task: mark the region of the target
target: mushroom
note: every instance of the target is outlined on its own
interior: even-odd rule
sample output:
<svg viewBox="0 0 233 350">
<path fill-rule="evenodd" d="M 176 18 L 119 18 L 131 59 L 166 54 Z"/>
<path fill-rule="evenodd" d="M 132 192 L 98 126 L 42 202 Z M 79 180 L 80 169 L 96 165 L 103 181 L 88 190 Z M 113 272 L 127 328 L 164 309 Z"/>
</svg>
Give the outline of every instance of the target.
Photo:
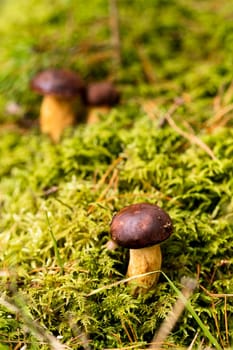
<svg viewBox="0 0 233 350">
<path fill-rule="evenodd" d="M 162 258 L 161 254 L 160 243 L 169 238 L 173 231 L 172 221 L 169 215 L 157 205 L 146 203 L 139 203 L 130 205 L 120 210 L 113 218 L 110 227 L 110 231 L 112 239 L 118 245 L 129 249 L 129 260 L 127 272 L 127 277 L 131 277 L 147 273 L 147 272 L 158 271 L 161 269 Z M 132 290 L 134 294 L 145 292 L 154 286 L 157 282 L 160 273 L 156 273 L 134 279 L 129 281 L 133 288 Z"/>
<path fill-rule="evenodd" d="M 87 115 L 87 121 L 89 124 L 95 122 L 99 120 L 98 115 L 101 114 L 106 114 L 109 110 L 112 107 L 118 103 L 120 99 L 120 95 L 113 83 L 109 81 L 102 81 L 98 82 L 93 82 L 88 84 L 86 90 L 85 98 L 85 102 L 88 108 Z"/>
<path fill-rule="evenodd" d="M 77 115 L 81 110 L 82 105 L 81 100 L 83 97 L 85 89 L 84 83 L 78 74 L 70 70 L 50 68 L 39 73 L 31 80 L 30 86 L 33 90 L 44 96 L 43 99 L 40 110 L 40 117 L 39 119 L 41 132 L 48 134 L 54 142 L 58 142 L 65 128 L 74 124 L 75 124 Z"/>
</svg>

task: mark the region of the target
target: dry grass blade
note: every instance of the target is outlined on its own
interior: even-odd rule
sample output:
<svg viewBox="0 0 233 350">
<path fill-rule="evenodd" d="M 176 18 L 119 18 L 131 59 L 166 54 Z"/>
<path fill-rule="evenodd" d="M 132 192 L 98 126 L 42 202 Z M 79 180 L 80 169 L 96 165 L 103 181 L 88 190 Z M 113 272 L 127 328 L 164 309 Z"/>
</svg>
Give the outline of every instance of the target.
<svg viewBox="0 0 233 350">
<path fill-rule="evenodd" d="M 111 39 L 112 45 L 114 52 L 114 60 L 117 68 L 120 66 L 121 62 L 121 45 L 120 41 L 119 24 L 119 15 L 118 11 L 117 0 L 109 0 L 109 15 L 110 19 Z"/>
<path fill-rule="evenodd" d="M 119 348 L 120 347 L 114 348 L 105 348 L 102 350 L 137 350 L 135 349 L 140 350 L 142 350 L 141 347 L 140 343 L 139 345 L 135 345 L 127 346 Z"/>
<path fill-rule="evenodd" d="M 11 301 L 9 301 L 2 297 L 0 297 L 0 303 L 3 307 L 7 308 L 10 311 L 18 315 L 22 320 L 29 331 L 34 334 L 35 337 L 40 341 L 42 341 L 48 344 L 52 350 L 62 350 L 69 349 L 68 347 L 62 344 L 52 335 L 47 332 L 47 330 L 42 327 L 34 320 L 27 314 L 23 308 L 23 307 L 24 306 L 20 307 Z"/>
<path fill-rule="evenodd" d="M 213 118 L 208 121 L 209 126 L 210 124 L 210 129 L 212 129 L 216 127 L 221 121 L 224 116 L 233 110 L 233 104 L 229 104 L 229 105 L 222 107 L 213 117 Z"/>
<path fill-rule="evenodd" d="M 177 322 L 183 311 L 185 307 L 185 305 L 188 299 L 192 294 L 197 284 L 196 280 L 191 278 L 183 278 L 182 280 L 183 288 L 181 292 L 182 293 L 182 297 L 180 296 L 177 300 L 173 308 L 164 321 L 161 326 L 157 333 L 154 337 L 148 349 L 153 350 L 157 350 L 161 349 L 161 347 L 169 334 Z"/>
<path fill-rule="evenodd" d="M 199 332 L 196 332 L 196 333 L 192 341 L 187 349 L 188 350 L 192 350 L 196 340 L 198 336 Z"/>
<path fill-rule="evenodd" d="M 143 71 L 147 81 L 152 84 L 155 84 L 157 79 L 156 78 L 155 71 L 154 73 L 154 68 L 147 55 L 146 54 L 145 50 L 140 46 L 139 45 L 137 49 L 138 55 L 142 64 Z"/>
<path fill-rule="evenodd" d="M 90 339 L 88 334 L 83 330 L 79 327 L 78 326 L 75 320 L 71 314 L 69 316 L 69 325 L 72 330 L 72 332 L 74 335 L 76 337 L 80 339 L 82 348 L 85 350 L 90 350 L 92 349 L 90 345 Z"/>
<path fill-rule="evenodd" d="M 174 120 L 172 119 L 172 115 L 178 107 L 180 105 L 177 103 L 175 103 L 165 115 L 164 117 L 167 121 L 170 126 L 178 133 L 185 138 L 192 144 L 196 144 L 197 145 L 205 151 L 213 160 L 217 160 L 216 156 L 214 154 L 210 148 L 200 139 L 195 135 L 187 132 L 178 127 Z"/>
<path fill-rule="evenodd" d="M 143 277 L 157 273 L 158 273 L 162 272 L 159 270 L 155 270 L 157 271 L 153 271 L 142 274 L 137 275 L 127 278 L 121 280 L 102 287 L 96 289 L 86 295 L 88 297 L 96 294 L 103 291 L 119 285 L 133 280 L 139 278 Z"/>
<path fill-rule="evenodd" d="M 120 162 L 124 160 L 125 157 L 124 156 L 120 156 L 114 160 L 110 165 L 104 174 L 96 185 L 95 191 L 96 190 L 98 190 L 106 181 L 111 172 L 115 169 Z"/>
</svg>

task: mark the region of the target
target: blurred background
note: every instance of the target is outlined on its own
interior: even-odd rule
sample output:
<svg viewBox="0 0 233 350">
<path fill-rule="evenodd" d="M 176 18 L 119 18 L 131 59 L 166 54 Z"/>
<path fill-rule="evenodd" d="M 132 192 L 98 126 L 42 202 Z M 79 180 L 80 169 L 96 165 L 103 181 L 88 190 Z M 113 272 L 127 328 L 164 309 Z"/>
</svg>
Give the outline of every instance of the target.
<svg viewBox="0 0 233 350">
<path fill-rule="evenodd" d="M 29 90 L 29 81 L 37 71 L 50 67 L 65 67 L 77 70 L 86 81 L 105 79 L 114 80 L 120 86 L 125 99 L 134 98 L 138 96 L 148 97 L 152 96 L 160 99 L 170 99 L 184 91 L 193 98 L 213 96 L 232 80 L 233 41 L 233 3 L 229 1 L 205 0 L 201 1 L 169 0 L 138 0 L 133 2 L 129 0 L 92 0 L 88 1 L 54 0 L 53 3 L 47 0 L 2 0 L 0 6 L 1 13 L 0 32 L 1 41 L 0 72 L 0 122 L 19 118 L 23 115 L 33 119 L 37 114 L 37 102 L 41 98 Z M 114 2 L 118 10 L 114 10 Z M 115 25 L 117 21 L 118 30 Z"/>
</svg>

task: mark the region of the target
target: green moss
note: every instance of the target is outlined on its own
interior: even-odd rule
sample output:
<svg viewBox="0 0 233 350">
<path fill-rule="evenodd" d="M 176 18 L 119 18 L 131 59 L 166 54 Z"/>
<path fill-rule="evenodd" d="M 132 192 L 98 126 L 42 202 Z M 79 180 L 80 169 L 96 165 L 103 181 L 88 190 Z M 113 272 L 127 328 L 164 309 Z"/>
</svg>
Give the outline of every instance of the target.
<svg viewBox="0 0 233 350">
<path fill-rule="evenodd" d="M 55 336 L 62 336 L 61 341 L 72 349 L 85 349 L 83 333 L 93 349 L 134 347 L 145 349 L 176 300 L 176 295 L 162 274 L 156 289 L 134 298 L 124 283 L 105 288 L 94 294 L 89 293 L 125 278 L 129 253 L 124 248 L 109 252 L 105 247 L 109 237 L 109 224 L 114 213 L 125 205 L 144 201 L 158 204 L 168 211 L 174 222 L 175 231 L 171 238 L 162 244 L 163 270 L 178 288 L 182 276 L 196 276 L 200 285 L 195 291 L 191 300 L 193 308 L 222 346 L 229 347 L 233 342 L 233 310 L 232 297 L 222 298 L 218 294 L 232 294 L 233 174 L 233 135 L 231 118 L 221 127 L 212 128 L 215 114 L 232 103 L 231 68 L 229 56 L 232 52 L 230 15 L 233 8 L 228 2 L 205 1 L 201 3 L 178 1 L 152 1 L 118 2 L 121 19 L 122 65 L 117 75 L 110 59 L 103 59 L 96 66 L 91 61 L 99 52 L 96 47 L 108 41 L 111 34 L 105 17 L 108 13 L 108 2 L 92 0 L 86 8 L 82 2 L 57 0 L 52 6 L 48 1 L 11 1 L 1 3 L 2 18 L 0 32 L 3 42 L 2 51 L 0 118 L 2 124 L 0 130 L 0 229 L 1 233 L 0 260 L 0 292 L 20 308 L 28 310 L 31 316 Z M 10 115 L 5 112 L 6 103 L 13 100 L 21 105 L 31 119 L 37 118 L 39 100 L 28 88 L 28 82 L 36 70 L 55 65 L 79 69 L 87 80 L 114 76 L 122 93 L 122 103 L 93 125 L 78 125 L 73 129 L 67 130 L 60 144 L 54 145 L 34 127 L 25 131 L 19 128 L 7 129 L 6 121 L 20 120 L 19 116 Z M 9 349 L 26 344 L 28 349 L 50 348 L 24 327 L 24 320 L 0 305 L 0 344 Z M 203 341 L 207 347 L 208 341 L 191 314 L 186 310 L 167 341 L 175 347 L 187 347 L 198 331 L 197 345 Z M 167 124 L 159 124 L 177 96 L 182 96 L 185 102 L 172 117 L 181 128 L 197 136 L 210 147 L 215 156 L 215 161 L 200 147 L 182 136 Z M 152 66 L 157 82 L 153 85 L 149 84 L 145 76 L 145 67 L 137 52 L 140 45 Z M 149 117 L 144 110 L 143 101 L 147 98 L 155 103 L 153 117 Z M 216 295 L 206 294 L 205 288 Z"/>
</svg>

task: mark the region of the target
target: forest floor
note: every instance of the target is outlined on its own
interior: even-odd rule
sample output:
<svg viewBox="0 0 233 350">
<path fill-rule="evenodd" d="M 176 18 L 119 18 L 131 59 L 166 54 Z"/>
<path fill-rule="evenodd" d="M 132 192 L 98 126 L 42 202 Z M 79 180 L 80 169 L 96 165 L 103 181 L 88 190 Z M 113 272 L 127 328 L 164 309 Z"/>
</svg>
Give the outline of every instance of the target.
<svg viewBox="0 0 233 350">
<path fill-rule="evenodd" d="M 1 1 L 0 137 L 0 350 L 75 349 L 87 350 L 120 349 L 230 349 L 233 344 L 233 180 L 233 87 L 232 78 L 233 56 L 233 5 L 231 1 L 139 0 L 135 1 L 119 0 L 63 1 L 8 0 Z M 100 114 L 95 122 L 80 122 L 64 131 L 60 142 L 56 143 L 40 131 L 38 120 L 42 97 L 30 89 L 30 82 L 37 72 L 50 67 L 71 69 L 79 73 L 85 83 L 102 80 L 112 81 L 120 93 L 120 102 L 105 113 Z M 157 204 L 169 213 L 175 227 L 172 236 L 161 245 L 163 259 L 158 284 L 146 293 L 132 295 L 130 286 L 125 282 L 129 253 L 127 248 L 108 249 L 111 221 L 114 214 L 127 205 L 142 202 Z M 159 345 L 153 337 L 160 332 L 160 326 L 167 320 L 174 305 L 182 305 L 182 282 L 184 277 L 196 282 L 184 311 L 175 315 L 174 326 Z"/>
</svg>

